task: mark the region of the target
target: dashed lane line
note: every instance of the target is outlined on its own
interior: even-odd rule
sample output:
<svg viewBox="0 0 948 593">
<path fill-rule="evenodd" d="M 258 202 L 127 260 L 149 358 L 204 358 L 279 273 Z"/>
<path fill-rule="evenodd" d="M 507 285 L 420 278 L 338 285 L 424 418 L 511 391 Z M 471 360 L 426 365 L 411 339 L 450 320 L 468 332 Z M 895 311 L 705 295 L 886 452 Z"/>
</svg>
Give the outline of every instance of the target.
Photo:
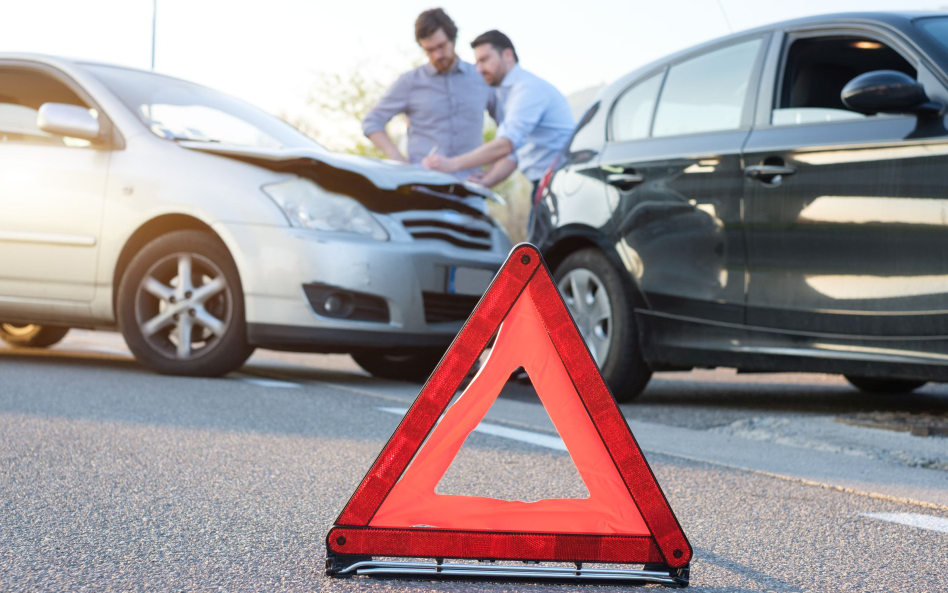
<svg viewBox="0 0 948 593">
<path fill-rule="evenodd" d="M 298 383 L 275 379 L 258 377 L 242 374 L 235 374 L 234 378 L 242 382 L 262 387 L 292 389 L 300 388 L 302 386 Z"/>
<path fill-rule="evenodd" d="M 835 484 L 786 475 L 747 467 L 706 458 L 668 451 L 652 447 L 642 447 L 643 452 L 656 454 L 755 474 L 782 480 L 874 499 L 883 500 L 935 510 L 948 511 L 948 506 L 875 492 L 861 490 Z M 309 379 L 306 383 L 319 385 L 333 389 L 400 403 L 409 403 L 405 399 L 368 389 L 339 384 L 334 382 Z M 494 426 L 518 433 L 534 434 L 559 442 L 561 446 L 547 447 L 557 450 L 566 451 L 558 437 L 495 425 Z M 403 416 L 407 408 L 390 408 L 388 410 L 401 410 L 397 413 Z M 505 420 L 505 424 L 525 424 L 523 423 Z"/>
<path fill-rule="evenodd" d="M 948 519 L 934 516 L 915 513 L 863 513 L 862 516 L 870 518 L 909 526 L 925 530 L 948 533 Z"/>
<path fill-rule="evenodd" d="M 473 431 L 481 433 L 522 442 L 542 447 L 559 451 L 567 451 L 566 447 L 561 438 L 499 425 L 485 422 L 480 422 Z M 404 416 L 408 408 L 382 407 L 377 408 L 382 411 L 400 416 Z"/>
</svg>

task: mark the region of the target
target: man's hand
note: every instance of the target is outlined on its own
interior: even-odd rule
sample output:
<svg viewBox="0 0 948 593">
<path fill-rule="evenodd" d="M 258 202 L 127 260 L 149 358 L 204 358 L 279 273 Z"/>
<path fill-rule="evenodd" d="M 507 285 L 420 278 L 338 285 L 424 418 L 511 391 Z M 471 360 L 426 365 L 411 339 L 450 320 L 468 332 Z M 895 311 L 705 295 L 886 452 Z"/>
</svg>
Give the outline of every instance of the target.
<svg viewBox="0 0 948 593">
<path fill-rule="evenodd" d="M 436 154 L 425 157 L 422 161 L 422 165 L 426 168 L 440 171 L 450 173 L 457 171 L 458 169 L 455 163 L 455 159 L 446 157 Z"/>
<path fill-rule="evenodd" d="M 482 170 L 472 174 L 468 176 L 466 180 L 470 182 L 481 184 L 483 185 L 483 179 L 486 172 Z"/>
</svg>

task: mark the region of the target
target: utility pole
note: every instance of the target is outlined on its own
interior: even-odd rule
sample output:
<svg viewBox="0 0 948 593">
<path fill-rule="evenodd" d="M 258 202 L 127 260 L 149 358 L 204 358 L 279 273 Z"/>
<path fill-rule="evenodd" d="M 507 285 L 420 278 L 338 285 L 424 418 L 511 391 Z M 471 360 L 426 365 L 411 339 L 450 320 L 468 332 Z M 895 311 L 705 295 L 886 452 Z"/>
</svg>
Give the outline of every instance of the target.
<svg viewBox="0 0 948 593">
<path fill-rule="evenodd" d="M 723 5 L 722 0 L 717 0 L 717 4 L 723 17 L 728 29 L 729 33 L 733 33 L 733 29 L 732 27 L 726 11 Z"/>
<path fill-rule="evenodd" d="M 151 70 L 155 70 L 155 50 L 156 28 L 157 6 L 157 0 L 152 0 L 153 2 L 152 34 L 151 57 Z"/>
</svg>

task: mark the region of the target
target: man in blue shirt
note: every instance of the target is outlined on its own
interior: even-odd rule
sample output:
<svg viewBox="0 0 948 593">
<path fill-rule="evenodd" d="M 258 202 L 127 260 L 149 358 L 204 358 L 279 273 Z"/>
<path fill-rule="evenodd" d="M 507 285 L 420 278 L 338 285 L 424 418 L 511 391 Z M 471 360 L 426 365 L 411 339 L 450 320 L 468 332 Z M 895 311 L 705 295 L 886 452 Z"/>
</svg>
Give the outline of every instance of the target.
<svg viewBox="0 0 948 593">
<path fill-rule="evenodd" d="M 430 62 L 401 75 L 363 120 L 363 132 L 389 159 L 418 164 L 426 155 L 437 154 L 450 157 L 470 151 L 483 143 L 483 126 L 484 112 L 494 95 L 472 64 L 461 61 L 455 54 L 457 26 L 441 8 L 422 11 L 415 23 L 416 40 L 425 52 Z M 385 127 L 388 121 L 398 113 L 405 113 L 409 118 L 408 141 L 408 158 L 402 155 L 386 132 Z M 454 172 L 463 179 L 478 170 L 472 167 Z"/>
<path fill-rule="evenodd" d="M 491 165 L 487 170 L 473 178 L 484 185 L 492 186 L 504 180 L 517 168 L 536 186 L 543 175 L 567 144 L 574 128 L 574 120 L 566 98 L 551 84 L 520 67 L 517 55 L 510 39 L 500 31 L 492 30 L 477 37 L 471 44 L 475 52 L 477 70 L 489 85 L 496 88 L 497 100 L 495 111 L 498 128 L 494 139 L 464 154 L 454 157 L 438 154 L 426 157 L 421 163 L 426 167 L 447 172 L 453 172 Z"/>
</svg>

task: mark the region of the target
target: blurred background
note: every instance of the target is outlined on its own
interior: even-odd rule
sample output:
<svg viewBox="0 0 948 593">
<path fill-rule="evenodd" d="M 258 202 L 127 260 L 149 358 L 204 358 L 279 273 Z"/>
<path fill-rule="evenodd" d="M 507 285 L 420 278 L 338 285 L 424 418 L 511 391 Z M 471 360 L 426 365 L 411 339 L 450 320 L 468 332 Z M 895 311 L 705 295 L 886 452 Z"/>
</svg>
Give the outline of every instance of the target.
<svg viewBox="0 0 948 593">
<path fill-rule="evenodd" d="M 413 36 L 413 22 L 420 11 L 437 6 L 443 7 L 459 26 L 457 52 L 463 60 L 474 62 L 469 41 L 487 29 L 500 29 L 512 38 L 524 67 L 554 84 L 567 96 L 577 119 L 602 86 L 639 66 L 677 50 L 732 32 L 794 17 L 835 12 L 895 9 L 891 0 L 801 0 L 791 3 L 756 2 L 749 0 L 671 0 L 657 3 L 639 0 L 549 0 L 545 3 L 487 0 L 472 3 L 455 0 L 361 0 L 347 3 L 316 0 L 285 0 L 240 4 L 219 0 L 42 0 L 29 3 L 1 0 L 5 26 L 0 41 L 0 51 L 38 52 L 144 68 L 197 82 L 245 100 L 288 121 L 332 150 L 379 156 L 361 132 L 360 119 L 401 72 L 426 61 Z M 492 211 L 516 241 L 525 239 L 530 185 L 518 172 L 496 189 L 509 203 Z M 902 10 L 943 10 L 944 2 L 909 1 L 897 7 Z M 405 136 L 406 122 L 397 118 L 388 127 L 396 143 Z M 495 125 L 486 117 L 485 139 L 491 139 Z"/>
</svg>

